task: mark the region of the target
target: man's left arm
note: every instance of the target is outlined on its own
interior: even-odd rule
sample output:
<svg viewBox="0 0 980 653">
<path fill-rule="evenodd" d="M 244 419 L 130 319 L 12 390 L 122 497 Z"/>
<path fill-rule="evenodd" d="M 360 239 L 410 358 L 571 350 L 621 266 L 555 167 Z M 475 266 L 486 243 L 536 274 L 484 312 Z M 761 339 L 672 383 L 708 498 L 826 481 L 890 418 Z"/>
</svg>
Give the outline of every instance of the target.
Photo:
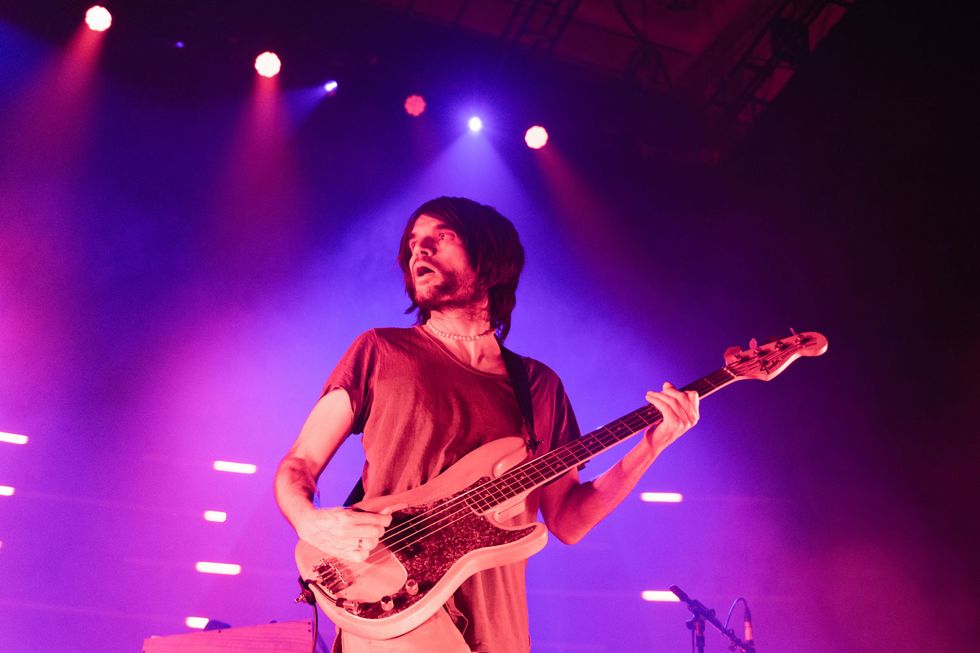
<svg viewBox="0 0 980 653">
<path fill-rule="evenodd" d="M 664 383 L 662 392 L 647 392 L 646 399 L 663 414 L 663 421 L 647 430 L 639 442 L 615 465 L 592 481 L 581 483 L 578 478 L 577 470 L 573 469 L 541 489 L 540 507 L 544 520 L 550 531 L 564 543 L 571 544 L 577 542 L 616 507 L 632 490 L 645 472 L 661 452 L 697 423 L 699 416 L 699 396 L 695 391 L 682 392 L 669 383 Z"/>
</svg>

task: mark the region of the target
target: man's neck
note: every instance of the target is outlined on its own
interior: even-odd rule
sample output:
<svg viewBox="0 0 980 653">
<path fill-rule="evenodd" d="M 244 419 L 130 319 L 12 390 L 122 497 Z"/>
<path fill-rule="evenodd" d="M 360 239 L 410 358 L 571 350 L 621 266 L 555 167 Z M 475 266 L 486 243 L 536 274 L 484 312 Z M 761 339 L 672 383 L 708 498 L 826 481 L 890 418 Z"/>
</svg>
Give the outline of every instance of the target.
<svg viewBox="0 0 980 653">
<path fill-rule="evenodd" d="M 464 309 L 432 310 L 428 323 L 430 332 L 441 341 L 464 363 L 480 371 L 497 374 L 507 374 L 500 349 L 495 338 L 488 333 L 491 329 L 488 312 L 484 309 L 478 311 Z M 472 338 L 483 334 L 488 334 L 482 338 Z"/>
<path fill-rule="evenodd" d="M 489 316 L 485 307 L 469 307 L 465 308 L 455 308 L 432 310 L 428 320 L 431 325 L 440 331 L 461 336 L 474 336 L 483 334 L 490 330 Z"/>
</svg>

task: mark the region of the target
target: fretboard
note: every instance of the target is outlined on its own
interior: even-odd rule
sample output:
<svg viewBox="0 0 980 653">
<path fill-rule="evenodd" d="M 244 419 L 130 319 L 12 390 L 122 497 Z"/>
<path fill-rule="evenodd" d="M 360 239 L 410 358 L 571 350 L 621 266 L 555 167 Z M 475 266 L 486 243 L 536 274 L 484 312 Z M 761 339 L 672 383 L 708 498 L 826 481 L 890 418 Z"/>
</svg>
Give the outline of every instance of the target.
<svg viewBox="0 0 980 653">
<path fill-rule="evenodd" d="M 482 512 L 501 504 L 523 493 L 545 484 L 640 431 L 661 421 L 663 415 L 652 405 L 648 404 L 573 441 L 521 464 L 476 488 L 467 496 L 467 502 L 474 508 Z M 694 390 L 703 398 L 736 380 L 737 376 L 726 368 L 722 368 L 684 387 L 682 391 Z"/>
</svg>

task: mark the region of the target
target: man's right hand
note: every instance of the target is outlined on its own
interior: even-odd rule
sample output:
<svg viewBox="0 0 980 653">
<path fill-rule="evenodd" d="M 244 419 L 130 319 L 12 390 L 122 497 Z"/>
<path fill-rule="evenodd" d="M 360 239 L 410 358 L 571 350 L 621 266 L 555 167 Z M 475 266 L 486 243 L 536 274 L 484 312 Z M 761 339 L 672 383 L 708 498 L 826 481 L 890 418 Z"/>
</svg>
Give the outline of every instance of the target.
<svg viewBox="0 0 980 653">
<path fill-rule="evenodd" d="M 385 529 L 391 522 L 391 515 L 359 511 L 354 509 L 337 507 L 338 508 L 312 508 L 301 516 L 294 525 L 300 538 L 327 554 L 355 562 L 363 562 L 370 552 L 378 543 Z"/>
</svg>

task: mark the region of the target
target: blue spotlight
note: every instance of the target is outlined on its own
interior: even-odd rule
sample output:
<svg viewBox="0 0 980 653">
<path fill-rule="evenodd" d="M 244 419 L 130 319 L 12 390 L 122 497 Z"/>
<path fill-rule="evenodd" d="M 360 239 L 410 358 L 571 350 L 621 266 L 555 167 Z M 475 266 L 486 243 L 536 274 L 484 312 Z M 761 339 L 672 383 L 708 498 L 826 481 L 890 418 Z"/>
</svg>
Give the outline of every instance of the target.
<svg viewBox="0 0 980 653">
<path fill-rule="evenodd" d="M 470 131 L 475 133 L 481 131 L 483 127 L 483 123 L 481 118 L 477 116 L 472 116 L 468 121 L 468 126 Z"/>
<path fill-rule="evenodd" d="M 324 91 L 329 95 L 335 94 L 339 86 L 338 82 L 335 80 L 328 80 L 323 86 Z"/>
</svg>

